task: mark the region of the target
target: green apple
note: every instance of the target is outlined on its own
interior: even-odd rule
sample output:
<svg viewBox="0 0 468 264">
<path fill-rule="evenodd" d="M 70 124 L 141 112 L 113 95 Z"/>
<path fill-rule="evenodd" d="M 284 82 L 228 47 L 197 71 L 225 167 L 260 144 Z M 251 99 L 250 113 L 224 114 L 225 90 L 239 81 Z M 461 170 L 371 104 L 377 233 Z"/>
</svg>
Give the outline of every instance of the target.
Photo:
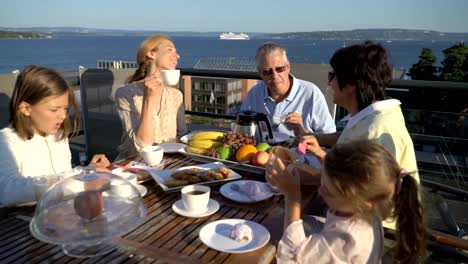
<svg viewBox="0 0 468 264">
<path fill-rule="evenodd" d="M 256 146 L 257 150 L 260 151 L 268 151 L 271 147 L 270 145 L 264 142 L 260 142 L 262 143 L 258 143 Z"/>
</svg>

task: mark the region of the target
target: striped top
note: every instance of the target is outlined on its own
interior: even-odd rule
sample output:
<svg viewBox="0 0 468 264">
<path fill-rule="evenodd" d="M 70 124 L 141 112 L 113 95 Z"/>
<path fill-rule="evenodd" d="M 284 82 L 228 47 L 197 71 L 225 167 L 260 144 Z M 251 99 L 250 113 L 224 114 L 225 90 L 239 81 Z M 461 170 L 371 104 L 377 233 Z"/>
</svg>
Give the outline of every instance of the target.
<svg viewBox="0 0 468 264">
<path fill-rule="evenodd" d="M 143 102 L 144 86 L 143 82 L 134 82 L 117 89 L 115 98 L 118 114 L 122 122 L 124 129 L 117 159 L 125 158 L 136 155 L 145 145 L 141 139 L 136 136 L 136 131 L 139 127 Z M 165 87 L 162 97 L 161 104 L 161 109 L 159 113 L 153 112 L 154 123 L 153 136 L 153 143 L 158 144 L 166 142 L 175 142 L 181 136 L 187 133 L 185 118 L 185 113 L 182 93 L 177 89 L 169 87 Z"/>
</svg>

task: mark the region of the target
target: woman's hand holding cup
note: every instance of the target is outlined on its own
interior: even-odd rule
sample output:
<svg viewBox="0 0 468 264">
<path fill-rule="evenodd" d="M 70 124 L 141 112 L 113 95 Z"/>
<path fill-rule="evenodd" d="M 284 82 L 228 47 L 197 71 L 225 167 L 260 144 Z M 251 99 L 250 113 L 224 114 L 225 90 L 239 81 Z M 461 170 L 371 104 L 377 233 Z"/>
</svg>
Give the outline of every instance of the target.
<svg viewBox="0 0 468 264">
<path fill-rule="evenodd" d="M 156 98 L 160 98 L 162 95 L 163 87 L 164 89 L 162 78 L 161 80 L 160 72 L 156 70 L 156 68 L 153 64 L 153 60 L 148 60 L 147 65 L 147 73 L 145 78 L 144 81 L 143 79 L 145 88 L 144 92 L 146 97 L 151 97 L 155 96 Z"/>
</svg>

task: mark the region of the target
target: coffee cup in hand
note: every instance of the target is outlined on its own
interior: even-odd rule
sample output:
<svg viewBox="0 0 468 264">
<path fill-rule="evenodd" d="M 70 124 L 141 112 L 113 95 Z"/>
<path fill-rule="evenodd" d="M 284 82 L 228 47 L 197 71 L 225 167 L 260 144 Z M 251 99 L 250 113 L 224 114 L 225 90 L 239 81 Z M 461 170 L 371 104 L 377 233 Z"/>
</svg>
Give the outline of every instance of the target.
<svg viewBox="0 0 468 264">
<path fill-rule="evenodd" d="M 180 76 L 180 70 L 161 70 L 160 73 L 162 79 L 165 85 L 171 86 L 175 85 L 179 82 Z"/>
<path fill-rule="evenodd" d="M 208 205 L 210 194 L 210 187 L 201 185 L 190 185 L 185 187 L 181 189 L 182 199 L 185 208 L 188 212 L 195 213 L 201 213 L 205 211 Z"/>
</svg>

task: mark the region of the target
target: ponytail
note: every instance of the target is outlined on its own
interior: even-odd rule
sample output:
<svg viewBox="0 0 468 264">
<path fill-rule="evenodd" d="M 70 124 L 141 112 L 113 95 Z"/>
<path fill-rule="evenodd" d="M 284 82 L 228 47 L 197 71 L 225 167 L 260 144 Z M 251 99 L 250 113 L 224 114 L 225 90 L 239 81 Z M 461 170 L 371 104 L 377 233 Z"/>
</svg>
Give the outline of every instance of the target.
<svg viewBox="0 0 468 264">
<path fill-rule="evenodd" d="M 138 68 L 134 73 L 134 74 L 130 76 L 127 80 L 127 83 L 130 83 L 142 80 L 146 77 L 148 66 L 148 62 L 144 61 L 146 62 L 140 63 Z"/>
<path fill-rule="evenodd" d="M 400 186 L 400 179 L 398 179 L 394 199 L 395 201 L 394 214 L 397 224 L 397 247 L 394 259 L 395 263 L 420 263 L 424 257 L 428 234 L 426 228 L 424 212 L 417 182 L 412 176 L 402 177 L 401 186 Z"/>
</svg>

